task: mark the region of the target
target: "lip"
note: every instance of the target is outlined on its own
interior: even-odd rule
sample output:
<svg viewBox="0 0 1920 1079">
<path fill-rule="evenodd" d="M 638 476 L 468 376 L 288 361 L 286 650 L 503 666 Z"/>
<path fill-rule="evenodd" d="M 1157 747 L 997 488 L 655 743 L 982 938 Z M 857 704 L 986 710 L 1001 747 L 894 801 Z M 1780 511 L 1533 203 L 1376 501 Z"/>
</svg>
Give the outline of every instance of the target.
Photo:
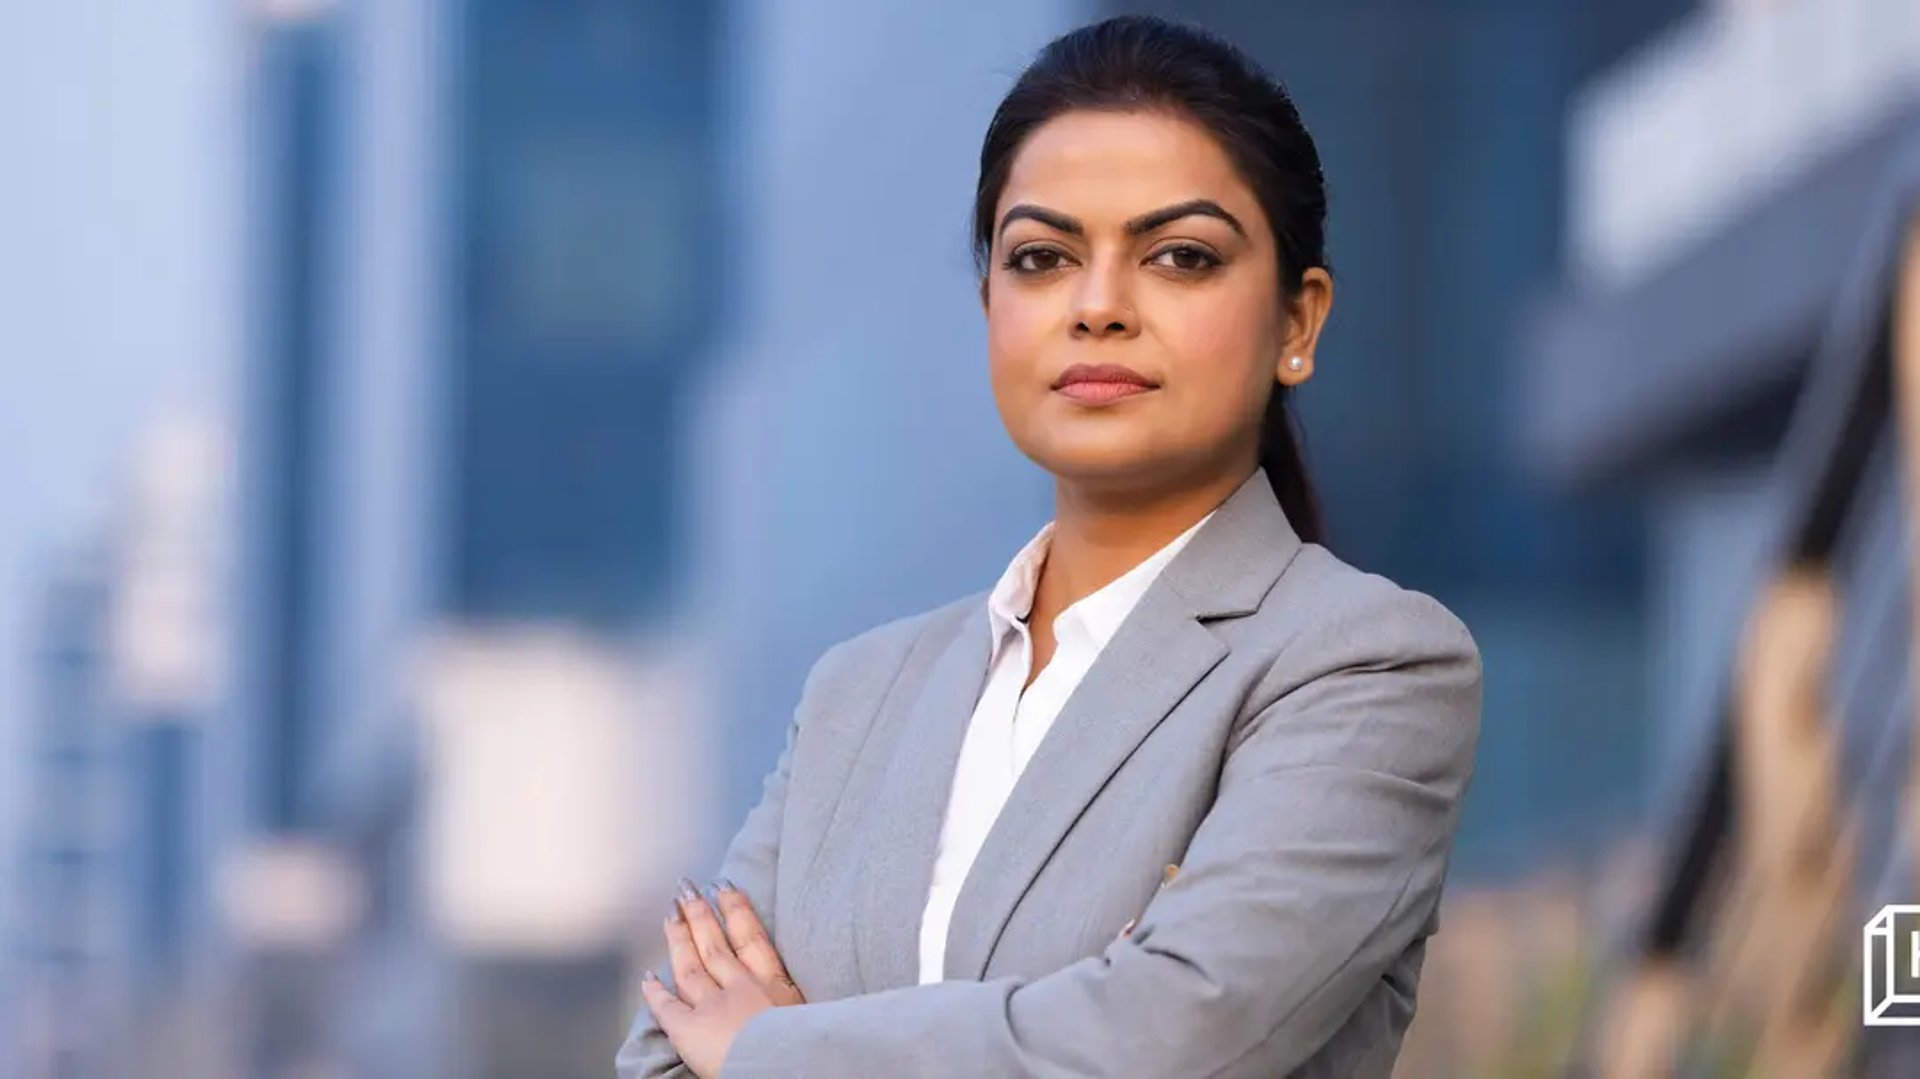
<svg viewBox="0 0 1920 1079">
<path fill-rule="evenodd" d="M 1146 392 L 1155 388 L 1159 385 L 1138 372 L 1119 364 L 1104 363 L 1100 364 L 1074 364 L 1065 369 L 1053 385 L 1053 389 L 1077 400 L 1085 402 L 1102 403 Z"/>
</svg>

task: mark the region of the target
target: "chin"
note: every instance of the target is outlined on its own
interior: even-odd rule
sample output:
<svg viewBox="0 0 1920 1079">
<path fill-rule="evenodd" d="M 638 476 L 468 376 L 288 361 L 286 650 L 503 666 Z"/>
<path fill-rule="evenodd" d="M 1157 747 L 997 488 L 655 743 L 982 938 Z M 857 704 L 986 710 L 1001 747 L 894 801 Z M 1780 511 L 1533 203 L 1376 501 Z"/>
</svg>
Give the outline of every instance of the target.
<svg viewBox="0 0 1920 1079">
<path fill-rule="evenodd" d="M 1165 463 L 1138 447 L 1070 447 L 1051 446 L 1044 452 L 1030 453 L 1029 457 L 1056 477 L 1092 488 L 1131 489 L 1148 482 L 1164 469 Z"/>
</svg>

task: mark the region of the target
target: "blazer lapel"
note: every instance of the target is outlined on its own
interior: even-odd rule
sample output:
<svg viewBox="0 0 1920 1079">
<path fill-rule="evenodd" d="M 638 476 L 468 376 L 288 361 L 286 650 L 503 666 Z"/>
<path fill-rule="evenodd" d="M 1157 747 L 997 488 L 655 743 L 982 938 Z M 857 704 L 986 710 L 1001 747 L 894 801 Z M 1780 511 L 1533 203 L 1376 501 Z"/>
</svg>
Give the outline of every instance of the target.
<svg viewBox="0 0 1920 1079">
<path fill-rule="evenodd" d="M 863 816 L 871 828 L 853 920 L 857 970 L 861 983 L 869 992 L 918 984 L 919 927 L 930 887 L 939 838 L 965 732 L 985 683 L 991 640 L 985 601 L 958 623 L 914 698 L 896 711 L 882 759 L 886 764 L 872 805 Z"/>
<path fill-rule="evenodd" d="M 1204 621 L 1255 611 L 1301 544 L 1274 497 L 1263 469 L 1257 469 L 1160 573 L 1071 694 L 1010 793 L 958 895 L 947 944 L 945 976 L 951 979 L 983 979 L 994 947 L 1019 901 L 1081 813 L 1135 748 L 1230 651 Z M 917 753 L 916 781 L 938 788 L 938 797 L 907 797 L 906 818 L 891 827 L 913 831 L 911 849 L 925 854 L 910 873 L 886 873 L 889 898 L 909 903 L 916 930 L 960 738 L 950 730 L 966 724 L 984 672 L 963 672 L 951 647 L 943 685 L 928 685 L 928 711 L 938 735 Z M 917 936 L 903 948 L 908 960 L 917 955 Z M 877 942 L 890 950 L 902 946 L 896 938 Z"/>
</svg>

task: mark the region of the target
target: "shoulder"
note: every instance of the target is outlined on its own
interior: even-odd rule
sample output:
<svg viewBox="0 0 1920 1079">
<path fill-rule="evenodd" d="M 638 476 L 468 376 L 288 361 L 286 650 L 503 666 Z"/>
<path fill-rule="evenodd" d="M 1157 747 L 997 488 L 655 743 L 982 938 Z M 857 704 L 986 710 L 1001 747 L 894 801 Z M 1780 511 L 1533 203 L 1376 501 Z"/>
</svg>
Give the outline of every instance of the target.
<svg viewBox="0 0 1920 1079">
<path fill-rule="evenodd" d="M 1482 680 L 1481 653 L 1472 634 L 1461 618 L 1435 597 L 1347 563 L 1317 544 L 1305 544 L 1240 633 L 1236 646 L 1259 649 L 1257 684 L 1246 700 L 1247 720 L 1273 706 L 1288 711 L 1336 703 L 1324 716 L 1342 726 L 1353 721 L 1382 730 L 1393 725 L 1384 718 L 1389 700 L 1408 703 L 1410 727 L 1424 737 L 1436 736 L 1441 728 L 1459 732 L 1470 746 L 1478 727 Z M 1373 702 L 1367 707 L 1350 706 L 1359 699 Z"/>
<path fill-rule="evenodd" d="M 1257 646 L 1271 651 L 1258 660 L 1263 669 L 1240 717 L 1235 746 L 1262 733 L 1265 752 L 1295 763 L 1340 764 L 1422 780 L 1445 776 L 1451 784 L 1470 774 L 1480 723 L 1482 668 L 1478 646 L 1464 622 L 1435 597 L 1347 564 L 1319 545 L 1308 544 L 1282 575 L 1254 618 L 1262 624 L 1249 630 Z"/>
<path fill-rule="evenodd" d="M 1432 595 L 1403 586 L 1387 577 L 1354 567 L 1318 544 L 1304 544 L 1261 608 L 1262 618 L 1282 634 L 1288 647 L 1350 661 L 1451 657 L 1479 669 L 1480 651 L 1470 630 L 1460 617 Z"/>
<path fill-rule="evenodd" d="M 828 647 L 814 665 L 807 678 L 807 693 L 826 692 L 836 695 L 856 688 L 861 682 L 891 682 L 918 653 L 926 654 L 926 643 L 948 640 L 964 621 L 986 602 L 987 592 L 982 590 L 925 610 L 900 616 L 863 630 Z"/>
</svg>

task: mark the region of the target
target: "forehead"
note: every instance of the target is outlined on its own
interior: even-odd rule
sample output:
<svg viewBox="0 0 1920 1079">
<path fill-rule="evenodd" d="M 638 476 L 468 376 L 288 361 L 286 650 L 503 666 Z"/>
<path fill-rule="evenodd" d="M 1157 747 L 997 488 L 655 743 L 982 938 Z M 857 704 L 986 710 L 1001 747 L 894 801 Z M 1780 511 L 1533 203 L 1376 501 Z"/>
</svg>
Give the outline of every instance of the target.
<svg viewBox="0 0 1920 1079">
<path fill-rule="evenodd" d="M 1260 212 L 1254 196 L 1217 140 L 1199 124 L 1168 112 L 1076 110 L 1059 115 L 1036 128 L 1017 151 L 998 210 L 1026 201 L 1071 214 L 1090 224 L 1120 220 L 1167 205 L 1196 198 L 1211 198 L 1251 225 Z"/>
</svg>

